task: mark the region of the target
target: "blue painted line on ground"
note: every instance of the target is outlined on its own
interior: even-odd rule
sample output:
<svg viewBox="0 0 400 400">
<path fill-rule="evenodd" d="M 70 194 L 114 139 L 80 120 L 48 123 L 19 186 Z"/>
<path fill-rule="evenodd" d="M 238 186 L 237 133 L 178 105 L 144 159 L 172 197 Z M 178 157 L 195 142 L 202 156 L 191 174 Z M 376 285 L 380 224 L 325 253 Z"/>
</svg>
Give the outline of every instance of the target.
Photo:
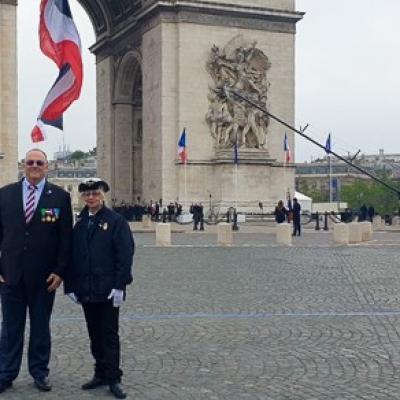
<svg viewBox="0 0 400 400">
<path fill-rule="evenodd" d="M 389 317 L 396 316 L 396 317 L 400 316 L 400 311 L 389 310 L 385 311 L 335 312 L 314 312 L 276 313 L 227 313 L 186 313 L 170 314 L 148 315 L 121 315 L 120 319 L 127 321 L 151 321 L 174 320 L 216 319 L 251 319 L 286 318 L 324 318 L 347 317 L 380 317 L 384 316 Z M 84 317 L 58 317 L 52 318 L 52 322 L 84 321 Z"/>
</svg>

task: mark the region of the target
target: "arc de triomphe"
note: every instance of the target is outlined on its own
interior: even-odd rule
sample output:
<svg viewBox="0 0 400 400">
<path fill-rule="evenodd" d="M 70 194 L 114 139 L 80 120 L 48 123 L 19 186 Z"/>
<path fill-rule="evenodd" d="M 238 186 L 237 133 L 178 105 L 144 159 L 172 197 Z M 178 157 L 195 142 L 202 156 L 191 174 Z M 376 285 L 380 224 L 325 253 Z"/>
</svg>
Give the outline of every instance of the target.
<svg viewBox="0 0 400 400">
<path fill-rule="evenodd" d="M 294 169 L 284 164 L 283 145 L 284 129 L 276 123 L 233 99 L 215 95 L 220 87 L 227 86 L 244 93 L 290 123 L 294 123 L 294 57 L 296 24 L 304 14 L 294 10 L 296 0 L 78 0 L 90 17 L 96 34 L 96 42 L 91 49 L 96 58 L 97 78 L 97 123 L 98 175 L 111 182 L 113 187 L 112 197 L 120 201 L 133 202 L 138 198 L 168 201 L 208 202 L 211 197 L 214 204 L 226 207 L 235 203 L 240 208 L 257 208 L 259 200 L 271 207 L 289 190 L 294 191 Z M 3 181 L 11 180 L 16 160 L 16 61 L 15 24 L 16 0 L 0 0 L 0 86 L 2 95 L 0 101 L 0 152 L 7 155 L 0 163 Z M 187 131 L 189 159 L 186 167 L 180 164 L 177 154 L 177 141 L 184 127 Z M 234 165 L 233 147 L 238 142 L 238 165 Z M 293 134 L 287 132 L 293 154 Z"/>
</svg>

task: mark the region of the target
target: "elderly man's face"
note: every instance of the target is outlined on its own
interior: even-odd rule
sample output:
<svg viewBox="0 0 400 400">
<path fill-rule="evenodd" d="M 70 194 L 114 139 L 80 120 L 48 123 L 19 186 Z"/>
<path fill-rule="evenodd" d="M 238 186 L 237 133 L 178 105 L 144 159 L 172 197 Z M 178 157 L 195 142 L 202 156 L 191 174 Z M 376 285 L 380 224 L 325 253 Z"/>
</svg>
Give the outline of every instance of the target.
<svg viewBox="0 0 400 400">
<path fill-rule="evenodd" d="M 39 151 L 34 150 L 30 151 L 26 154 L 25 163 L 25 175 L 29 183 L 36 185 L 45 177 L 48 171 L 48 163 L 46 158 L 44 154 Z"/>
</svg>

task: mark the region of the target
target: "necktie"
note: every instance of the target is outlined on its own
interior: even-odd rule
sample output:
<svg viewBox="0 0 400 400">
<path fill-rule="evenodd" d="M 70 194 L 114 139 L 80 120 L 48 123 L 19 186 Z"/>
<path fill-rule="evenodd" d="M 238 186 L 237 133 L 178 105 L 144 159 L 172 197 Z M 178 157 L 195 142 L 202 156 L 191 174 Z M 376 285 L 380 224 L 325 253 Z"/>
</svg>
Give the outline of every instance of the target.
<svg viewBox="0 0 400 400">
<path fill-rule="evenodd" d="M 25 217 L 27 225 L 30 221 L 31 221 L 35 211 L 35 202 L 36 198 L 35 193 L 37 189 L 37 187 L 33 185 L 29 185 L 28 190 L 28 195 L 26 203 L 25 212 Z"/>
</svg>

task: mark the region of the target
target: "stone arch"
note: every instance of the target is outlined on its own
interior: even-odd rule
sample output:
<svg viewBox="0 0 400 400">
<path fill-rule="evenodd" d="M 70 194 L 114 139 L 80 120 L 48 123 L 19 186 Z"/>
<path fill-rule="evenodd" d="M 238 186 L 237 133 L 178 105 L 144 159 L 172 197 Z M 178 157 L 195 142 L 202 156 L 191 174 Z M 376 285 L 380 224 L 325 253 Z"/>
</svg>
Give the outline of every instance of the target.
<svg viewBox="0 0 400 400">
<path fill-rule="evenodd" d="M 126 52 L 118 62 L 115 71 L 115 79 L 113 99 L 114 116 L 115 184 L 116 189 L 114 195 L 117 202 L 122 201 L 132 203 L 142 199 L 143 193 L 143 178 L 142 117 L 142 59 L 140 51 L 137 48 Z"/>
<path fill-rule="evenodd" d="M 102 2 L 94 2 L 90 0 L 77 0 L 85 10 L 89 17 L 92 23 L 97 39 L 101 35 L 107 32 L 111 32 L 111 26 L 112 22 L 110 18 L 110 14 Z"/>
</svg>

